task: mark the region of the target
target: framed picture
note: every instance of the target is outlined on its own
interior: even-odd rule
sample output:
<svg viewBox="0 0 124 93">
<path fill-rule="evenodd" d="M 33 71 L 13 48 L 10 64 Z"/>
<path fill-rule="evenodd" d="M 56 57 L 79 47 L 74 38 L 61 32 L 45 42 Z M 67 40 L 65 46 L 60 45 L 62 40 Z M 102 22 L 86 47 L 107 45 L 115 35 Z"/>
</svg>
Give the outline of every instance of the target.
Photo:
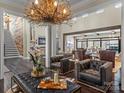
<svg viewBox="0 0 124 93">
<path fill-rule="evenodd" d="M 38 37 L 38 45 L 45 45 L 46 40 L 45 37 Z"/>
</svg>

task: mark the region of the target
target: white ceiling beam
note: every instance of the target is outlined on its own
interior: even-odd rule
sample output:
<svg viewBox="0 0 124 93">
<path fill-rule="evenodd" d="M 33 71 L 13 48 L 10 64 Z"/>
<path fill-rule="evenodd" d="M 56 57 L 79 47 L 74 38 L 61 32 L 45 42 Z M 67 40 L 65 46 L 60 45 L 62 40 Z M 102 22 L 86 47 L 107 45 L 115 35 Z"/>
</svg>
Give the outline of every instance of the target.
<svg viewBox="0 0 124 93">
<path fill-rule="evenodd" d="M 23 9 L 19 7 L 16 6 L 18 5 L 12 4 L 14 5 L 10 4 L 5 3 L 7 4 L 1 2 L 0 0 L 0 7 L 4 8 L 5 12 L 19 16 L 24 16 L 24 9 Z"/>
<path fill-rule="evenodd" d="M 99 3 L 95 4 L 91 3 L 93 4 L 88 6 L 87 4 L 87 7 L 82 8 L 80 7 L 79 6 L 82 5 L 83 1 L 81 4 L 81 1 L 79 5 L 78 3 L 78 6 L 76 4 L 73 8 L 73 5 L 72 8 L 73 12 L 72 10 L 73 14 L 73 17 L 78 16 L 80 16 L 84 14 L 93 12 L 97 10 L 105 7 L 111 4 L 118 2 L 120 0 L 108 0 L 103 3 L 101 3 L 97 4 Z M 77 6 L 77 8 L 75 7 Z"/>
<path fill-rule="evenodd" d="M 11 8 L 11 7 L 13 8 L 22 9 L 20 10 L 24 9 L 24 5 L 20 3 L 12 2 L 14 1 L 8 0 L 2 1 L 0 0 L 0 6 L 8 7 Z"/>
<path fill-rule="evenodd" d="M 17 16 L 24 16 L 24 14 L 26 7 L 29 3 L 33 2 L 35 0 L 0 0 L 0 7 L 4 8 L 6 12 L 11 13 L 9 14 L 13 14 Z"/>
</svg>

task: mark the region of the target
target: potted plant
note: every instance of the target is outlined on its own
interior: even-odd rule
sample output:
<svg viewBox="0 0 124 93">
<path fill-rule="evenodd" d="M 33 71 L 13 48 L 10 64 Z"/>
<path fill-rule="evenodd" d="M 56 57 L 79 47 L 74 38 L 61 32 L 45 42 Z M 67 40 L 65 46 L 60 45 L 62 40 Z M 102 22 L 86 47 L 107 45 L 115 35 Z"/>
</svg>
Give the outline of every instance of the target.
<svg viewBox="0 0 124 93">
<path fill-rule="evenodd" d="M 31 57 L 31 59 L 33 63 L 33 68 L 31 74 L 31 76 L 36 77 L 41 77 L 43 75 L 44 67 L 42 66 L 41 57 L 41 53 L 40 49 L 36 48 L 35 48 L 31 50 L 30 49 L 29 53 Z"/>
</svg>

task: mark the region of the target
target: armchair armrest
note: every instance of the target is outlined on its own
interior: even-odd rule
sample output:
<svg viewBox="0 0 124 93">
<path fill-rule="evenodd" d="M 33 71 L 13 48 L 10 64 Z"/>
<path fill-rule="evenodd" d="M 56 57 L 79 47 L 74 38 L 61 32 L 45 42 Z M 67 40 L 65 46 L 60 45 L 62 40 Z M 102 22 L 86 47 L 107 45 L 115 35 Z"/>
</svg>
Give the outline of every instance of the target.
<svg viewBox="0 0 124 93">
<path fill-rule="evenodd" d="M 76 63 L 75 64 L 75 69 L 76 79 L 78 79 L 79 73 L 80 72 L 86 69 L 90 66 L 90 60 L 88 59 L 89 60 L 80 61 Z"/>
<path fill-rule="evenodd" d="M 60 72 L 63 74 L 69 71 L 69 62 L 70 62 L 68 58 L 64 58 L 60 60 Z"/>
<path fill-rule="evenodd" d="M 112 63 L 111 62 L 107 62 L 103 64 L 100 68 L 100 75 L 102 84 L 105 85 L 105 83 L 113 81 L 112 80 Z"/>
</svg>

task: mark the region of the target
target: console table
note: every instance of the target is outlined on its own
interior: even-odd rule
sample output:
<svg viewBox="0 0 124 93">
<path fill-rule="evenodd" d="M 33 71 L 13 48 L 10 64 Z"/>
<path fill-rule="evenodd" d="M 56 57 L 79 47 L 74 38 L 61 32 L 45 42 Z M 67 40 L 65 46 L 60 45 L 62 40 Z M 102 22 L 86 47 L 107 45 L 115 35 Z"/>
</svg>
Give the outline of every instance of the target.
<svg viewBox="0 0 124 93">
<path fill-rule="evenodd" d="M 75 83 L 73 83 L 69 81 L 67 81 L 68 87 L 66 90 L 48 90 L 38 89 L 37 87 L 41 80 L 45 78 L 46 77 L 48 76 L 46 75 L 44 76 L 39 78 L 35 78 L 31 77 L 30 72 L 26 72 L 28 73 L 17 74 L 19 75 L 14 75 L 11 79 L 11 88 L 13 93 L 14 93 L 13 88 L 12 89 L 13 84 L 17 84 L 17 85 L 23 92 L 24 93 L 81 93 L 81 89 L 80 85 L 79 85 Z"/>
</svg>

